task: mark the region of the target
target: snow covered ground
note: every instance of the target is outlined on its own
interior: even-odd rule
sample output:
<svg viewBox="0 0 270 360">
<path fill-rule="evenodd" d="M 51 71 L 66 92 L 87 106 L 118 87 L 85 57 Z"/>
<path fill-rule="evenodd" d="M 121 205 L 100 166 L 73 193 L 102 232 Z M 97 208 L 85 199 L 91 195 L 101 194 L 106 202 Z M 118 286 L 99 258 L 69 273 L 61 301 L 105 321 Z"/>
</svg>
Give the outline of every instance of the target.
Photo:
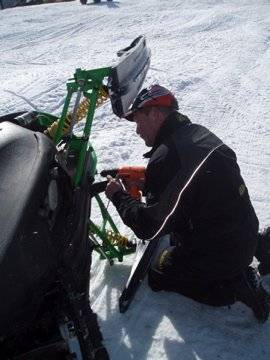
<svg viewBox="0 0 270 360">
<path fill-rule="evenodd" d="M 157 82 L 171 89 L 179 100 L 181 112 L 189 116 L 191 120 L 209 127 L 235 150 L 262 228 L 270 224 L 270 70 L 270 0 L 123 0 L 93 4 L 89 1 L 86 6 L 81 6 L 78 1 L 10 9 L 0 11 L 0 43 L 1 47 L 0 66 L 0 115 L 19 110 L 37 109 L 59 114 L 63 103 L 66 80 L 72 76 L 76 68 L 91 69 L 110 65 L 115 58 L 116 51 L 128 45 L 138 35 L 145 34 L 152 53 L 152 62 L 145 84 L 149 85 Z M 128 276 L 133 257 L 129 256 L 123 263 L 117 263 L 112 267 L 95 257 L 92 265 L 91 301 L 94 309 L 97 313 L 106 344 L 112 360 L 146 359 L 221 360 L 267 360 L 270 355 L 270 321 L 263 325 L 257 324 L 249 309 L 237 302 L 232 308 L 213 308 L 202 305 L 176 294 L 153 293 L 143 284 L 129 310 L 124 314 L 118 313 L 118 298 Z M 97 111 L 93 129 L 93 144 L 99 156 L 99 169 L 126 164 L 144 164 L 141 156 L 146 150 L 143 143 L 134 133 L 134 125 L 117 118 L 112 112 L 109 102 Z M 117 223 L 122 231 L 130 233 L 118 218 Z"/>
</svg>

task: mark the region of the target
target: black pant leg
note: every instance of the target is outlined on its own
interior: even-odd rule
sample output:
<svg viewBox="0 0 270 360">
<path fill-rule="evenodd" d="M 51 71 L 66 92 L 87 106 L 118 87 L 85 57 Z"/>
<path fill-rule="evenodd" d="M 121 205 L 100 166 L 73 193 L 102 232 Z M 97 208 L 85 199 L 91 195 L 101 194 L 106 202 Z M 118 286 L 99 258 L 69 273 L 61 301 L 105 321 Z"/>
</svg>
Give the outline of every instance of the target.
<svg viewBox="0 0 270 360">
<path fill-rule="evenodd" d="M 175 246 L 171 246 L 163 251 L 159 256 L 151 268 L 148 275 L 148 281 L 150 288 L 154 291 L 160 291 L 160 290 L 176 292 L 202 303 L 214 306 L 222 306 L 232 304 L 234 303 L 234 294 L 230 285 L 231 281 L 212 281 L 196 277 L 188 264 L 185 264 L 185 260 L 181 252 L 181 248 Z"/>
</svg>

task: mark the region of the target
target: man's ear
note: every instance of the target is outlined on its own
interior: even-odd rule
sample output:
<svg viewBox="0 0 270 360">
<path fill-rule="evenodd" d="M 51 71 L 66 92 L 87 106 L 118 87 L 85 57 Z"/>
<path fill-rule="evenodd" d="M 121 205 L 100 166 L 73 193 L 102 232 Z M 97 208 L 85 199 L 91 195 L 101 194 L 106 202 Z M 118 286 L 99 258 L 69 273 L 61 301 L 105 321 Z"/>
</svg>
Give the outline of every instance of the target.
<svg viewBox="0 0 270 360">
<path fill-rule="evenodd" d="M 165 117 L 163 113 L 162 113 L 158 107 L 153 107 L 153 115 L 156 121 L 156 123 L 160 124 L 159 125 L 163 123 L 165 119 Z"/>
<path fill-rule="evenodd" d="M 151 116 L 156 120 L 154 121 L 158 121 L 159 122 L 162 118 L 162 114 L 159 109 L 158 107 L 152 107 L 151 110 Z"/>
</svg>

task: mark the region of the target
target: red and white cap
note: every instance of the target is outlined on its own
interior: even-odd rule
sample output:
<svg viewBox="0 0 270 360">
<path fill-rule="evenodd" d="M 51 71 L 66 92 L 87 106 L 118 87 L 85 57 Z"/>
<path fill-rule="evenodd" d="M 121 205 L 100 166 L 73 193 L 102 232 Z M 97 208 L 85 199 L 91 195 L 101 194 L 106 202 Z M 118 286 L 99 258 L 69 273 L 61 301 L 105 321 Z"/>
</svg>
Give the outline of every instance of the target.
<svg viewBox="0 0 270 360">
<path fill-rule="evenodd" d="M 176 99 L 172 93 L 166 88 L 156 84 L 147 89 L 147 88 L 143 89 L 137 96 L 131 108 L 123 117 L 130 121 L 134 121 L 133 116 L 135 112 L 141 109 L 148 107 L 156 107 L 154 106 L 162 107 L 166 107 L 178 110 L 178 103 Z"/>
</svg>

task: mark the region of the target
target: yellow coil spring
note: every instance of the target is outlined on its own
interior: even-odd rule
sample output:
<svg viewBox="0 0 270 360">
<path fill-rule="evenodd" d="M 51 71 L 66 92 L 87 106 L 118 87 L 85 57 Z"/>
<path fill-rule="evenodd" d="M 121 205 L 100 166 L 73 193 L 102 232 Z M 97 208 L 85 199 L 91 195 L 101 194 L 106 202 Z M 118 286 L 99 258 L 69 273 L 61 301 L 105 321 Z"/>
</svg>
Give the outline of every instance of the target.
<svg viewBox="0 0 270 360">
<path fill-rule="evenodd" d="M 116 233 L 110 230 L 107 230 L 106 233 L 107 233 L 107 237 L 111 244 L 115 246 L 130 247 L 134 246 L 133 245 L 133 243 L 128 240 L 128 238 L 118 233 Z"/>
<path fill-rule="evenodd" d="M 90 100 L 86 98 L 84 98 L 79 105 L 76 114 L 76 122 L 82 121 L 81 120 L 85 117 L 86 117 L 88 109 L 90 104 Z M 98 94 L 97 102 L 96 103 L 96 107 L 98 107 L 104 104 L 105 102 L 109 97 L 108 91 L 105 85 L 100 90 Z M 45 134 L 52 138 L 55 136 L 58 126 L 59 122 L 59 118 L 49 127 L 44 131 Z M 63 134 L 65 135 L 69 132 L 72 119 L 72 114 L 73 113 L 69 112 L 64 123 L 63 130 Z"/>
</svg>

